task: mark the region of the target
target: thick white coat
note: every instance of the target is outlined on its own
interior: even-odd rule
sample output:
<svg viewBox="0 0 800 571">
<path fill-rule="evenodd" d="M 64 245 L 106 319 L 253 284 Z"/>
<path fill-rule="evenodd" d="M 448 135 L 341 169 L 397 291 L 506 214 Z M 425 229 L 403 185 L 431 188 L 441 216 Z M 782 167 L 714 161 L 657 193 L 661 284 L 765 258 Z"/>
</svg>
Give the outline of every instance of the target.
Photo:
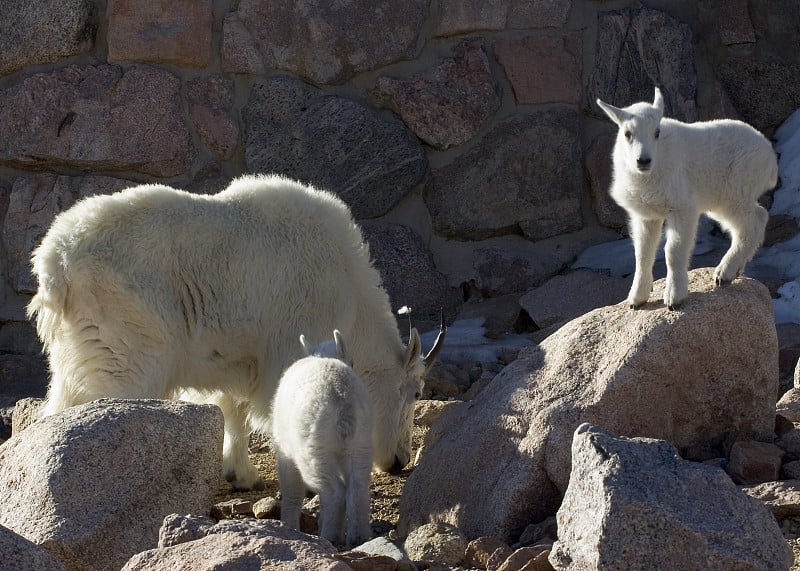
<svg viewBox="0 0 800 571">
<path fill-rule="evenodd" d="M 301 508 L 307 487 L 320 495 L 320 535 L 333 542 L 353 547 L 371 538 L 369 485 L 372 462 L 372 432 L 373 416 L 370 398 L 365 386 L 348 364 L 350 360 L 339 332 L 334 331 L 335 345 L 328 343 L 315 349 L 308 347 L 301 335 L 301 342 L 310 355 L 295 362 L 282 376 L 274 401 L 272 439 L 277 458 L 281 493 L 281 520 L 299 530 Z"/>
<path fill-rule="evenodd" d="M 373 426 L 374 463 L 380 470 L 396 469 L 410 461 L 414 395 L 418 393 L 424 368 L 418 333 L 413 331 L 407 348 L 402 342 L 380 275 L 371 263 L 368 248 L 346 205 L 333 195 L 278 176 L 245 176 L 233 181 L 228 188 L 213 196 L 196 195 L 159 185 L 142 185 L 107 196 L 89 197 L 57 216 L 31 261 L 40 287 L 28 307 L 47 352 L 52 376 L 45 406 L 45 415 L 102 397 L 163 398 L 176 395 L 221 405 L 225 418 L 224 471 L 236 487 L 247 489 L 259 484 L 258 472 L 249 461 L 247 443 L 251 429 L 269 430 L 271 404 L 281 373 L 303 353 L 296 340 L 301 332 L 320 340 L 337 326 L 348 338 L 359 376 L 364 380 L 379 422 Z"/>
<path fill-rule="evenodd" d="M 769 141 L 759 132 L 744 122 L 732 120 L 716 120 L 689 124 L 663 117 L 664 102 L 657 87 L 653 104 L 642 102 L 620 109 L 598 100 L 598 104 L 619 127 L 613 153 L 613 180 L 610 191 L 612 197 L 629 215 L 636 260 L 634 280 L 627 301 L 634 308 L 648 300 L 653 284 L 653 264 L 662 233 L 662 226 L 666 228 L 666 253 L 667 271 L 663 301 L 670 309 L 677 306 L 688 296 L 688 267 L 695 242 L 699 216 L 702 212 L 718 222 L 731 238 L 731 246 L 714 271 L 717 284 L 728 283 L 741 274 L 763 240 L 768 214 L 756 200 L 776 185 L 778 172 L 776 156 Z"/>
</svg>

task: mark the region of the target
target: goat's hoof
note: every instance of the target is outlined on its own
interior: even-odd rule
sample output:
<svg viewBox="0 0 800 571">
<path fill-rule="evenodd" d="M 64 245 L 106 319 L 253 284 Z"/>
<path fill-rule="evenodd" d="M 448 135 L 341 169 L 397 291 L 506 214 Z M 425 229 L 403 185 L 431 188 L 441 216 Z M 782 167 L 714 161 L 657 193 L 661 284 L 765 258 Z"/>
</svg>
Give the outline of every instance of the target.
<svg viewBox="0 0 800 571">
<path fill-rule="evenodd" d="M 675 311 L 679 309 L 681 304 L 679 303 L 672 303 L 674 304 L 669 304 L 667 305 L 667 309 L 670 311 Z"/>
<path fill-rule="evenodd" d="M 720 277 L 716 277 L 715 279 L 715 283 L 717 287 L 721 287 L 726 286 L 731 284 L 733 280 L 724 279 Z"/>
</svg>

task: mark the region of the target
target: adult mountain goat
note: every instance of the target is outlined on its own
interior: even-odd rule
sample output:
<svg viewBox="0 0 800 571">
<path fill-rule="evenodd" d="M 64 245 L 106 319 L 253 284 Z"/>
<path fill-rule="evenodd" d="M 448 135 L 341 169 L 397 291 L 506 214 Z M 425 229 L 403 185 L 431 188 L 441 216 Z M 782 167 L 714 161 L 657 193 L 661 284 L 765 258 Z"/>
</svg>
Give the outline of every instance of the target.
<svg viewBox="0 0 800 571">
<path fill-rule="evenodd" d="M 688 124 L 663 117 L 664 103 L 660 90 L 656 87 L 653 105 L 641 101 L 621 110 L 598 99 L 597 103 L 619 127 L 613 153 L 613 180 L 610 191 L 612 197 L 629 215 L 636 262 L 634 278 L 627 302 L 632 307 L 637 307 L 649 299 L 653 281 L 652 270 L 663 226 L 666 226 L 666 253 L 667 273 L 663 301 L 672 310 L 688 296 L 688 266 L 695 243 L 699 215 L 704 213 L 716 220 L 731 237 L 732 244 L 713 273 L 718 284 L 728 283 L 741 274 L 763 240 L 769 213 L 757 203 L 757 198 L 775 186 L 778 172 L 776 156 L 769 142 L 761 133 L 743 122 L 732 120 L 718 120 Z"/>
<path fill-rule="evenodd" d="M 371 397 L 376 419 L 372 436 L 375 468 L 396 472 L 410 460 L 413 407 L 421 375 L 433 362 L 444 338 L 442 334 L 429 354 L 422 358 L 419 334 L 412 330 L 407 348 L 403 343 L 379 274 L 370 261 L 369 249 L 347 206 L 333 195 L 278 176 L 244 176 L 232 182 L 228 188 L 213 196 L 196 195 L 160 185 L 141 185 L 112 195 L 89 197 L 57 216 L 31 261 L 40 286 L 28 307 L 49 358 L 51 374 L 44 415 L 102 397 L 135 398 L 168 398 L 177 395 L 219 404 L 225 416 L 224 472 L 235 488 L 246 489 L 259 485 L 258 473 L 248 458 L 248 436 L 252 428 L 267 432 L 272 401 L 281 373 L 304 353 L 296 340 L 301 332 L 312 338 L 323 339 L 336 327 L 347 337 L 356 368 Z"/>
<path fill-rule="evenodd" d="M 308 355 L 292 364 L 282 375 L 274 401 L 272 438 L 277 459 L 281 493 L 281 520 L 299 530 L 302 503 L 308 487 L 320 495 L 320 535 L 333 542 L 353 547 L 371 538 L 369 489 L 372 460 L 372 433 L 373 417 L 371 400 L 365 386 L 349 365 L 350 359 L 341 332 L 334 330 L 334 343 L 327 342 L 315 348 L 310 347 L 301 334 L 301 342 Z"/>
</svg>

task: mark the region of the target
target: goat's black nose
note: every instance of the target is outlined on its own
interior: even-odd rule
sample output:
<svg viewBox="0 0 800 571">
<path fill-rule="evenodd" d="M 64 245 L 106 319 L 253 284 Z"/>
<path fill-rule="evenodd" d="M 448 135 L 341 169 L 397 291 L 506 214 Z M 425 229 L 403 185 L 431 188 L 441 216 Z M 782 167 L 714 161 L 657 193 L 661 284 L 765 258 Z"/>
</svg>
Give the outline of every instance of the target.
<svg viewBox="0 0 800 571">
<path fill-rule="evenodd" d="M 637 160 L 637 166 L 642 169 L 646 169 L 650 167 L 651 162 L 651 158 L 647 157 L 639 157 Z"/>
</svg>

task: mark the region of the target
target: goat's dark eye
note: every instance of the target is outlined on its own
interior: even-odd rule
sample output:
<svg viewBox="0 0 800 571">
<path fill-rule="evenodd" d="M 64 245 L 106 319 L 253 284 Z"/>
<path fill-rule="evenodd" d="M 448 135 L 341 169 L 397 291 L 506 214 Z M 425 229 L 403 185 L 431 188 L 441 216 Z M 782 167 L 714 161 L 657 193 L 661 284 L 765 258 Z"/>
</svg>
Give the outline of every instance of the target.
<svg viewBox="0 0 800 571">
<path fill-rule="evenodd" d="M 660 135 L 660 129 L 657 129 L 654 135 L 655 139 L 659 139 Z"/>
<path fill-rule="evenodd" d="M 421 394 L 418 390 L 417 392 L 415 392 L 414 397 L 417 401 L 418 400 L 421 398 Z"/>
<path fill-rule="evenodd" d="M 632 133 L 629 131 L 625 131 L 624 135 L 626 139 L 630 141 L 632 136 Z"/>
</svg>

